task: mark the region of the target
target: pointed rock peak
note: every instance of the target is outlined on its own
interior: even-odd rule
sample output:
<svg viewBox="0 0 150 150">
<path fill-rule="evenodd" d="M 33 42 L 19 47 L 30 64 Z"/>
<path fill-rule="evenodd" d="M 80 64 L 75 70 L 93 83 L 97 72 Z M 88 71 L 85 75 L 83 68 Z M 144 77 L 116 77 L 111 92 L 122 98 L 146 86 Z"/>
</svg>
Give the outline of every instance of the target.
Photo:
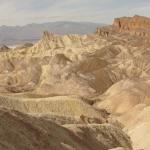
<svg viewBox="0 0 150 150">
<path fill-rule="evenodd" d="M 9 51 L 11 49 L 5 45 L 1 45 L 0 47 L 0 51 L 4 52 L 5 51 Z"/>
<path fill-rule="evenodd" d="M 44 31 L 43 34 L 43 35 L 42 39 L 45 40 L 52 40 L 54 37 L 54 33 L 49 33 L 48 31 Z"/>
</svg>

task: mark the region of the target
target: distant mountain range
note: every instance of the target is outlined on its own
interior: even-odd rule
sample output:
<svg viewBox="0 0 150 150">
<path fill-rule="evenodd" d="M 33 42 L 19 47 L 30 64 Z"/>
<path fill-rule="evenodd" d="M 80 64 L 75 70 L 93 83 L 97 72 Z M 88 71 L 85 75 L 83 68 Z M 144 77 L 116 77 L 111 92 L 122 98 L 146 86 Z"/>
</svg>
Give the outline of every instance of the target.
<svg viewBox="0 0 150 150">
<path fill-rule="evenodd" d="M 62 21 L 60 22 L 52 22 L 40 24 L 34 24 L 36 23 L 26 25 L 24 26 L 0 26 L 0 44 L 5 44 L 10 45 L 15 44 L 19 44 L 27 42 L 34 42 L 40 39 L 41 35 L 42 35 L 43 31 L 48 30 L 46 31 L 52 32 L 58 34 L 86 34 L 91 33 L 95 31 L 97 27 L 102 26 L 105 24 L 86 22 L 72 22 Z"/>
</svg>

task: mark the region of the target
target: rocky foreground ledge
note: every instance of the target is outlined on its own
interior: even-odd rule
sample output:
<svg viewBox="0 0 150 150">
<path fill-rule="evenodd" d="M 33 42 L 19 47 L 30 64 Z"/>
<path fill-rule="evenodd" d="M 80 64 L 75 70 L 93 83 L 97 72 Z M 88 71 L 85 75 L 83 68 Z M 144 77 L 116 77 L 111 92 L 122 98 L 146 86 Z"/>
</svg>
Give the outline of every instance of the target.
<svg viewBox="0 0 150 150">
<path fill-rule="evenodd" d="M 0 149 L 3 150 L 28 150 L 26 149 L 33 150 L 65 150 L 69 149 L 86 150 L 94 150 L 98 149 L 103 150 L 107 150 L 112 148 L 121 147 L 127 148 L 131 150 L 131 143 L 129 138 L 121 129 L 114 126 L 110 124 L 81 124 L 75 125 L 75 124 L 60 126 L 53 122 L 46 119 L 30 116 L 16 111 L 3 108 L 0 108 Z"/>
</svg>

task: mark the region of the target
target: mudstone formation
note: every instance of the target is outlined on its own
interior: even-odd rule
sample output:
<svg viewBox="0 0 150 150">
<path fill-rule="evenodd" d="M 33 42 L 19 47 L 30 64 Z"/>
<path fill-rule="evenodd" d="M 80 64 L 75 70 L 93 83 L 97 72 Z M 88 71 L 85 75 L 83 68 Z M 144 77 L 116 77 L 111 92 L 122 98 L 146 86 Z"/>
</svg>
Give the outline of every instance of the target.
<svg viewBox="0 0 150 150">
<path fill-rule="evenodd" d="M 58 35 L 45 31 L 41 40 L 33 45 L 29 43 L 13 48 L 6 48 L 0 51 L 0 150 L 7 150 L 73 150 L 137 150 L 141 149 L 148 150 L 150 149 L 150 93 L 150 33 L 150 19 L 145 17 L 137 16 L 132 17 L 125 17 L 115 19 L 113 24 L 109 26 L 98 28 L 96 32 L 88 35 Z"/>
</svg>

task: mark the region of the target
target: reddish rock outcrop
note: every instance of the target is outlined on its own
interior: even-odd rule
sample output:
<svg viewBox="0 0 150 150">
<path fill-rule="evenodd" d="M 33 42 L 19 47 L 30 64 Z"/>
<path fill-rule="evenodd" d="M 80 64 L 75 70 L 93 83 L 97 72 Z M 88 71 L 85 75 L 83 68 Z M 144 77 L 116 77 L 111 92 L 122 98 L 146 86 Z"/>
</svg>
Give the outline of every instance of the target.
<svg viewBox="0 0 150 150">
<path fill-rule="evenodd" d="M 141 37 L 145 37 L 150 36 L 150 18 L 145 17 L 136 15 L 132 17 L 127 17 L 115 18 L 113 24 L 110 26 L 105 27 L 101 28 L 98 28 L 96 33 L 98 33 L 98 34 L 103 36 L 104 35 L 108 36 L 109 34 L 114 32 L 117 33 L 128 33 L 132 35 L 140 36 Z"/>
<path fill-rule="evenodd" d="M 143 28 L 150 27 L 150 18 L 140 16 L 136 15 L 133 17 L 123 17 L 114 19 L 113 26 L 114 26 L 122 30 L 128 30 L 139 29 Z"/>
</svg>

